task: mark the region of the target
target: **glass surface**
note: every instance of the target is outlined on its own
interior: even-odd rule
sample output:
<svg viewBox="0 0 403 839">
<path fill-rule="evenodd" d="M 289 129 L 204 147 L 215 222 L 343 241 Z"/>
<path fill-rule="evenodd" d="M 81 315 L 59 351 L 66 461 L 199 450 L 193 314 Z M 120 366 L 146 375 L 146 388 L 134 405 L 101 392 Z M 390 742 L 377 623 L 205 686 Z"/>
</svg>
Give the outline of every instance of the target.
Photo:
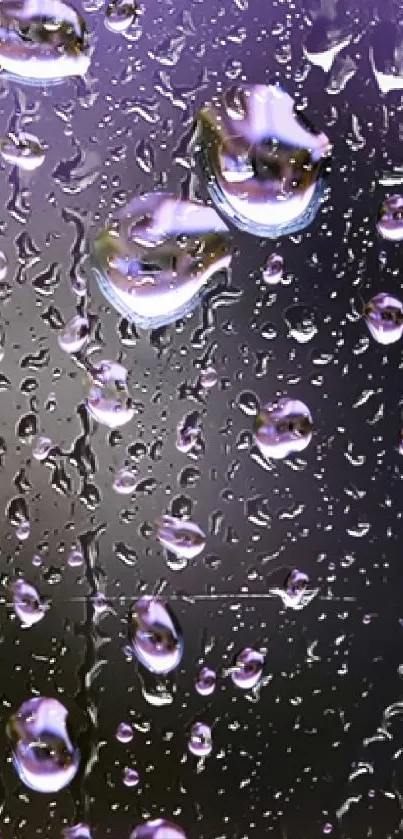
<svg viewBox="0 0 403 839">
<path fill-rule="evenodd" d="M 0 489 L 3 514 L 1 534 L 1 835 L 7 839 L 104 837 L 177 839 L 239 839 L 274 835 L 282 839 L 393 837 L 402 820 L 402 428 L 400 383 L 402 362 L 401 203 L 387 200 L 403 191 L 401 9 L 399 2 L 212 0 L 191 3 L 149 0 L 140 8 L 85 0 L 79 9 L 88 27 L 88 41 L 74 15 L 61 26 L 61 3 L 41 7 L 54 21 L 0 28 L 1 191 L 0 238 L 1 371 Z M 322 131 L 332 145 L 314 212 L 303 207 L 305 226 L 272 235 L 276 212 L 284 220 L 280 194 L 271 197 L 268 240 L 235 226 L 201 159 L 194 123 L 200 108 L 239 84 L 278 87 L 294 99 L 302 133 L 312 124 L 312 152 Z M 186 297 L 182 315 L 162 326 L 179 273 L 178 252 L 144 256 L 151 224 L 145 219 L 141 248 L 124 276 L 158 284 L 162 262 L 169 275 L 166 303 L 147 307 L 146 316 L 160 318 L 154 329 L 121 317 L 94 274 L 93 248 L 105 225 L 116 231 L 118 213 L 133 199 L 152 191 L 218 206 L 214 231 L 229 229 L 233 261 Z M 285 202 L 298 187 L 277 166 L 273 130 L 264 149 L 220 161 L 244 202 L 243 180 L 274 178 Z M 186 212 L 174 229 L 176 250 L 189 245 Z M 60 792 L 52 768 L 56 760 L 72 770 Z M 13 62 L 8 51 L 17 39 L 35 52 Z M 3 2 L 0 13 L 15 19 L 26 6 Z M 312 159 L 302 156 L 301 177 L 312 174 Z M 144 597 L 161 597 L 151 615 Z M 37 696 L 59 701 L 23 706 Z M 147 826 L 162 818 L 178 827 Z M 63 708 L 68 710 L 68 728 L 63 734 Z M 202 233 L 212 235 L 210 218 Z"/>
</svg>

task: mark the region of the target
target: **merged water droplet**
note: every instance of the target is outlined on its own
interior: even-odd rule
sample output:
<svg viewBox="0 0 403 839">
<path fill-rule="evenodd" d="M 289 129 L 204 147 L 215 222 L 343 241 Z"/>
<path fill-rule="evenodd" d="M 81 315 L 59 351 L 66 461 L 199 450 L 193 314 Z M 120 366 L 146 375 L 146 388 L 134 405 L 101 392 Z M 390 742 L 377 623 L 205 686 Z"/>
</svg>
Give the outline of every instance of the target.
<svg viewBox="0 0 403 839">
<path fill-rule="evenodd" d="M 372 69 L 380 91 L 384 94 L 386 94 L 393 90 L 403 90 L 403 39 L 401 25 L 391 20 L 380 20 L 372 30 L 372 40 L 369 51 L 369 56 Z"/>
<path fill-rule="evenodd" d="M 42 620 L 46 611 L 46 606 L 42 601 L 37 591 L 33 586 L 22 579 L 18 579 L 12 586 L 13 605 L 15 613 L 23 625 L 28 626 L 32 626 Z"/>
<path fill-rule="evenodd" d="M 131 398 L 129 396 L 127 386 L 127 370 L 121 365 L 115 362 L 106 360 L 101 362 L 92 369 L 92 376 L 90 377 L 86 405 L 89 412 L 96 421 L 111 428 L 119 428 L 133 419 L 134 411 Z"/>
<path fill-rule="evenodd" d="M 51 450 L 53 445 L 51 439 L 47 437 L 43 436 L 44 437 L 39 437 L 36 441 L 32 451 L 33 456 L 36 460 L 41 461 L 45 460 L 48 456 Z"/>
<path fill-rule="evenodd" d="M 180 827 L 174 823 L 163 819 L 155 819 L 143 823 L 135 828 L 130 835 L 130 839 L 187 839 L 186 835 Z"/>
<path fill-rule="evenodd" d="M 175 617 L 166 603 L 157 597 L 146 596 L 138 600 L 131 611 L 129 625 L 129 637 L 133 651 L 138 661 L 151 672 L 158 674 L 168 673 L 176 668 L 181 661 L 183 650 L 183 640 L 181 631 Z"/>
<path fill-rule="evenodd" d="M 265 283 L 269 285 L 275 285 L 281 282 L 283 275 L 284 261 L 281 255 L 273 252 L 268 258 L 262 270 L 262 277 Z"/>
<path fill-rule="evenodd" d="M 231 670 L 231 679 L 236 686 L 244 690 L 249 690 L 255 687 L 261 679 L 265 660 L 262 653 L 252 648 L 245 648 L 237 657 L 234 665 Z"/>
<path fill-rule="evenodd" d="M 130 469 L 126 468 L 121 468 L 116 474 L 113 483 L 113 488 L 116 493 L 124 495 L 130 494 L 134 492 L 136 485 L 136 477 L 134 473 Z"/>
<path fill-rule="evenodd" d="M 84 316 L 76 315 L 58 332 L 58 342 L 61 349 L 70 354 L 74 354 L 79 352 L 84 347 L 88 340 L 89 336 L 89 323 L 88 318 Z"/>
<path fill-rule="evenodd" d="M 74 8 L 65 0 L 41 0 L 40 4 L 27 0 L 21 0 L 17 3 L 11 2 L 2 3 L 0 9 L 0 65 L 2 73 L 9 78 L 33 84 L 46 84 L 58 82 L 66 78 L 85 75 L 90 65 L 88 37 L 84 20 Z"/>
<path fill-rule="evenodd" d="M 201 722 L 197 722 L 192 726 L 188 743 L 188 748 L 191 753 L 197 757 L 202 758 L 209 756 L 211 754 L 213 746 L 212 741 L 212 734 L 210 726 Z"/>
<path fill-rule="evenodd" d="M 112 0 L 107 6 L 104 19 L 105 25 L 109 30 L 115 33 L 119 33 L 126 32 L 134 22 L 138 11 L 135 3 L 130 0 Z"/>
<path fill-rule="evenodd" d="M 131 742 L 133 738 L 133 729 L 131 725 L 125 722 L 121 722 L 118 727 L 116 733 L 116 739 L 123 744 L 127 744 Z"/>
<path fill-rule="evenodd" d="M 212 199 L 220 212 L 239 228 L 257 236 L 275 238 L 301 230 L 311 223 L 319 207 L 323 192 L 324 161 L 330 156 L 330 144 L 326 134 L 317 131 L 295 107 L 293 99 L 277 85 L 240 85 L 230 89 L 222 96 L 216 98 L 199 113 L 198 130 L 201 149 L 200 158 L 207 180 L 207 186 Z"/>
<path fill-rule="evenodd" d="M 287 457 L 291 454 L 303 451 L 309 444 L 312 438 L 313 423 L 311 414 L 307 406 L 300 400 L 282 399 L 274 403 L 268 403 L 259 411 L 254 424 L 254 439 L 259 449 L 265 458 L 282 459 Z"/>
<path fill-rule="evenodd" d="M 68 710 L 55 698 L 34 697 L 23 703 L 17 712 L 11 716 L 7 725 L 6 732 L 12 747 L 14 766 L 21 781 L 32 790 L 44 793 L 55 793 L 69 784 L 75 776 L 79 766 L 79 751 L 73 747 L 67 728 Z"/>
<path fill-rule="evenodd" d="M 214 275 L 229 266 L 232 257 L 228 229 L 213 209 L 195 202 L 180 200 L 169 194 L 151 193 L 135 199 L 120 213 L 118 229 L 106 229 L 99 234 L 94 245 L 94 261 L 93 270 L 101 290 L 111 305 L 128 320 L 145 329 L 159 327 L 172 322 L 192 311 L 200 301 Z"/>
<path fill-rule="evenodd" d="M 284 313 L 284 320 L 288 327 L 290 337 L 294 338 L 299 343 L 306 343 L 313 339 L 318 332 L 317 317 L 316 311 L 307 305 L 301 304 L 296 304 L 287 308 Z"/>
<path fill-rule="evenodd" d="M 304 44 L 304 53 L 308 60 L 314 65 L 322 68 L 327 74 L 331 69 L 336 56 L 350 43 L 352 37 L 352 33 L 345 21 L 343 25 L 338 21 L 332 20 L 320 14 L 314 21 Z"/>
<path fill-rule="evenodd" d="M 216 684 L 216 672 L 207 667 L 203 667 L 200 671 L 197 677 L 195 684 L 195 688 L 199 695 L 204 696 L 209 696 L 213 694 L 215 690 Z"/>
<path fill-rule="evenodd" d="M 156 523 L 157 533 L 156 534 L 157 538 L 162 545 L 176 556 L 189 560 L 193 559 L 203 551 L 206 541 L 206 536 L 199 526 L 193 522 L 180 519 L 172 516 L 164 515 Z"/>
<path fill-rule="evenodd" d="M 41 166 L 45 159 L 45 152 L 39 140 L 35 136 L 22 132 L 17 135 L 10 134 L 5 138 L 0 141 L 0 156 L 8 163 L 26 171 L 33 171 Z"/>
<path fill-rule="evenodd" d="M 378 212 L 377 227 L 378 233 L 385 239 L 397 242 L 403 240 L 403 195 L 395 194 L 384 200 Z"/>
<path fill-rule="evenodd" d="M 403 304 L 399 299 L 386 293 L 380 293 L 374 297 L 370 301 L 364 308 L 364 319 L 371 335 L 377 342 L 383 345 L 388 345 L 400 340 L 403 334 Z"/>
</svg>

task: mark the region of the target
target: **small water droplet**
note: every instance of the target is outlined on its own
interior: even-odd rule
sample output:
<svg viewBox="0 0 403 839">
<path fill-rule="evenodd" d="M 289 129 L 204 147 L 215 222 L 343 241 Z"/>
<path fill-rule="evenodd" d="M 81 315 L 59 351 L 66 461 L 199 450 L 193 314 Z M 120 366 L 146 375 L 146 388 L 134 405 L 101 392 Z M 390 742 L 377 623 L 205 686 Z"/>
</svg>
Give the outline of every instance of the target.
<svg viewBox="0 0 403 839">
<path fill-rule="evenodd" d="M 131 725 L 125 722 L 121 722 L 118 727 L 116 733 L 116 738 L 120 743 L 127 744 L 131 742 L 133 738 L 133 729 Z"/>
<path fill-rule="evenodd" d="M 216 684 L 216 672 L 207 667 L 203 667 L 200 671 L 197 677 L 195 684 L 195 688 L 199 695 L 204 696 L 209 696 L 213 694 L 215 690 Z"/>
<path fill-rule="evenodd" d="M 125 786 L 130 787 L 134 787 L 138 786 L 140 779 L 138 772 L 134 768 L 130 768 L 126 767 L 123 774 L 123 782 Z"/>
<path fill-rule="evenodd" d="M 200 722 L 196 722 L 191 728 L 190 737 L 188 743 L 188 748 L 191 753 L 197 757 L 202 758 L 209 756 L 212 751 L 212 735 L 210 727 L 204 723 Z"/>
</svg>

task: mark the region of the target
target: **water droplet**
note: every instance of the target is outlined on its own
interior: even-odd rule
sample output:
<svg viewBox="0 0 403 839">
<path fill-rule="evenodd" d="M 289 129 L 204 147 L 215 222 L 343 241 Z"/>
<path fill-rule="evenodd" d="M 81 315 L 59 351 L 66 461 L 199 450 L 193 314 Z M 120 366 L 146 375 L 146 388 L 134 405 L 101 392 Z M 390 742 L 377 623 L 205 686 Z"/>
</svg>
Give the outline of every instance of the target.
<svg viewBox="0 0 403 839">
<path fill-rule="evenodd" d="M 296 304 L 287 308 L 284 313 L 284 320 L 288 327 L 290 337 L 294 338 L 299 343 L 306 343 L 313 339 L 318 332 L 317 319 L 317 315 L 314 309 L 306 305 L 300 304 Z"/>
<path fill-rule="evenodd" d="M 137 13 L 137 8 L 135 3 L 130 0 L 112 0 L 108 5 L 106 9 L 104 21 L 107 28 L 114 33 L 121 33 L 127 31 L 135 20 Z"/>
<path fill-rule="evenodd" d="M 309 582 L 309 578 L 307 574 L 294 568 L 287 576 L 283 588 L 271 588 L 270 593 L 280 597 L 285 607 L 295 610 L 300 610 L 309 604 L 318 592 L 318 588 L 314 589 L 308 589 Z"/>
<path fill-rule="evenodd" d="M 187 839 L 186 835 L 182 829 L 177 825 L 164 819 L 154 819 L 156 820 L 147 821 L 136 827 L 130 835 L 130 839 Z"/>
<path fill-rule="evenodd" d="M 156 523 L 157 531 L 156 535 L 161 544 L 169 551 L 179 557 L 189 560 L 193 559 L 201 553 L 205 547 L 206 537 L 204 533 L 198 525 L 192 522 L 166 515 L 160 518 Z"/>
<path fill-rule="evenodd" d="M 116 493 L 125 495 L 126 494 L 130 494 L 134 492 L 136 485 L 136 478 L 134 474 L 131 470 L 126 468 L 121 468 L 116 474 L 113 484 L 113 488 Z"/>
<path fill-rule="evenodd" d="M 369 49 L 369 57 L 374 75 L 381 93 L 386 94 L 393 90 L 403 90 L 403 53 L 402 49 L 403 45 L 401 26 L 391 20 L 381 20 L 372 28 L 372 42 Z"/>
<path fill-rule="evenodd" d="M 204 696 L 209 696 L 214 693 L 216 685 L 216 672 L 207 667 L 203 667 L 200 671 L 197 677 L 195 684 L 195 688 L 199 695 Z"/>
<path fill-rule="evenodd" d="M 25 541 L 29 538 L 31 529 L 29 520 L 26 519 L 20 522 L 17 527 L 15 532 L 16 538 L 20 541 Z"/>
<path fill-rule="evenodd" d="M 81 550 L 74 547 L 69 553 L 67 559 L 67 564 L 73 568 L 82 566 L 84 562 L 84 556 Z"/>
<path fill-rule="evenodd" d="M 188 743 L 188 748 L 191 753 L 197 757 L 202 758 L 209 756 L 212 751 L 212 735 L 210 727 L 204 723 L 200 722 L 196 722 L 191 728 L 190 737 Z"/>
<path fill-rule="evenodd" d="M 387 240 L 398 242 L 403 240 L 403 195 L 395 194 L 384 200 L 379 209 L 377 221 L 377 229 L 380 236 Z"/>
<path fill-rule="evenodd" d="M 255 687 L 261 679 L 265 659 L 262 653 L 251 648 L 247 648 L 238 654 L 234 665 L 231 669 L 231 679 L 236 686 L 244 690 L 249 690 Z"/>
<path fill-rule="evenodd" d="M 295 108 L 293 99 L 277 85 L 243 85 L 229 89 L 222 97 L 217 97 L 199 113 L 198 124 L 201 153 L 200 158 L 206 176 L 208 189 L 213 202 L 238 228 L 258 236 L 272 238 L 297 232 L 312 222 L 320 205 L 323 193 L 324 160 L 330 156 L 330 144 L 326 135 L 315 130 L 304 116 Z"/>
<path fill-rule="evenodd" d="M 323 827 L 323 832 L 325 835 L 329 835 L 333 830 L 333 825 L 329 823 L 326 823 Z"/>
<path fill-rule="evenodd" d="M 383 345 L 388 345 L 400 340 L 403 334 L 403 305 L 400 300 L 386 293 L 380 293 L 374 297 L 370 301 L 364 308 L 364 318 L 369 331 L 373 338 L 379 343 Z"/>
<path fill-rule="evenodd" d="M 129 321 L 145 329 L 154 329 L 168 324 L 189 313 L 197 306 L 213 276 L 229 266 L 232 256 L 228 230 L 213 208 L 191 201 L 180 200 L 169 194 L 152 193 L 133 200 L 120 214 L 118 231 L 105 229 L 97 237 L 94 250 L 93 270 L 101 290 L 110 304 Z"/>
<path fill-rule="evenodd" d="M 15 165 L 26 171 L 33 171 L 41 166 L 45 159 L 45 151 L 37 138 L 24 132 L 22 132 L 17 135 L 11 134 L 0 141 L 0 155 L 6 162 L 14 166 Z"/>
<path fill-rule="evenodd" d="M 7 274 L 8 268 L 8 263 L 7 258 L 3 251 L 0 251 L 0 282 L 4 281 Z"/>
<path fill-rule="evenodd" d="M 218 376 L 215 369 L 211 366 L 200 372 L 199 382 L 200 386 L 205 390 L 213 388 L 217 384 L 218 380 Z"/>
<path fill-rule="evenodd" d="M 177 433 L 176 446 L 179 451 L 185 454 L 187 454 L 195 448 L 199 437 L 199 429 L 197 419 L 193 422 L 188 419 L 190 418 L 185 418 L 185 420 L 180 423 L 177 428 Z"/>
<path fill-rule="evenodd" d="M 34 447 L 32 451 L 33 456 L 36 460 L 41 461 L 45 460 L 48 456 L 52 448 L 52 442 L 50 438 L 46 437 L 39 437 L 36 442 Z"/>
<path fill-rule="evenodd" d="M 34 587 L 22 579 L 18 579 L 12 586 L 13 604 L 14 610 L 21 623 L 27 626 L 32 626 L 42 620 L 45 614 L 46 608 L 42 602 L 38 593 Z"/>
<path fill-rule="evenodd" d="M 129 635 L 133 651 L 138 660 L 142 664 L 151 672 L 158 674 L 168 673 L 177 667 L 181 661 L 183 650 L 183 641 L 181 631 L 175 617 L 166 603 L 156 597 L 142 597 L 134 606 L 131 612 L 129 626 Z"/>
<path fill-rule="evenodd" d="M 87 409 L 96 421 L 113 429 L 122 426 L 133 419 L 134 409 L 127 388 L 127 370 L 120 364 L 110 361 L 103 361 L 93 368 L 89 383 L 88 394 L 86 400 Z"/>
<path fill-rule="evenodd" d="M 44 793 L 55 793 L 69 784 L 76 774 L 79 764 L 79 751 L 74 748 L 67 731 L 68 710 L 55 698 L 34 697 L 23 703 L 17 712 L 10 717 L 6 731 L 12 747 L 14 766 L 21 781 L 32 790 Z"/>
<path fill-rule="evenodd" d="M 72 354 L 78 353 L 85 345 L 88 340 L 89 334 L 89 325 L 88 318 L 78 315 L 70 320 L 63 329 L 58 332 L 58 342 L 61 349 L 66 352 Z"/>
<path fill-rule="evenodd" d="M 339 22 L 329 19 L 323 15 L 319 15 L 313 23 L 304 44 L 304 53 L 308 60 L 314 65 L 322 68 L 327 74 L 331 69 L 336 56 L 350 43 L 352 37 L 352 33 L 346 25 L 341 26 Z"/>
<path fill-rule="evenodd" d="M 265 283 L 271 285 L 275 285 L 281 282 L 283 275 L 284 262 L 282 256 L 276 253 L 272 253 L 268 258 L 262 270 L 262 276 Z"/>
<path fill-rule="evenodd" d="M 23 79 L 28 83 L 37 84 L 45 84 L 58 82 L 65 78 L 85 75 L 90 65 L 90 60 L 87 31 L 84 20 L 66 0 L 41 0 L 40 6 L 27 0 L 22 0 L 18 3 L 3 3 L 0 12 L 0 63 L 2 74 L 11 79 Z"/>
<path fill-rule="evenodd" d="M 133 729 L 131 725 L 125 722 L 121 722 L 118 727 L 116 733 L 116 738 L 120 743 L 127 744 L 131 742 L 133 738 Z"/>
<path fill-rule="evenodd" d="M 298 400 L 282 399 L 275 403 L 268 403 L 261 409 L 255 421 L 254 432 L 255 443 L 265 458 L 283 459 L 294 453 L 303 451 L 309 444 L 312 438 L 312 416 L 306 405 Z"/>
<path fill-rule="evenodd" d="M 123 774 L 123 782 L 125 786 L 130 787 L 134 787 L 138 786 L 140 779 L 138 772 L 135 769 L 126 767 Z"/>
<path fill-rule="evenodd" d="M 64 828 L 61 833 L 63 839 L 92 839 L 92 835 L 90 826 L 86 824 L 82 823 L 78 823 L 78 824 Z"/>
</svg>

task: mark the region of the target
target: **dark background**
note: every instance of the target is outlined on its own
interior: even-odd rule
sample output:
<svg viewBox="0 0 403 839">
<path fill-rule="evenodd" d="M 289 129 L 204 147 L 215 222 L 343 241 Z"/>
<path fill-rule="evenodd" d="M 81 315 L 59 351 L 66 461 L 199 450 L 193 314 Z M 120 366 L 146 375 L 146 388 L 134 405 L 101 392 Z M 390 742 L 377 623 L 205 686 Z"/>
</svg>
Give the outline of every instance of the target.
<svg viewBox="0 0 403 839">
<path fill-rule="evenodd" d="M 363 300 L 383 290 L 400 295 L 401 248 L 378 240 L 375 228 L 377 209 L 387 191 L 379 180 L 402 163 L 402 95 L 379 93 L 367 56 L 374 7 L 343 4 L 357 35 L 347 51 L 359 69 L 339 96 L 326 93 L 327 78 L 320 69 L 309 67 L 302 54 L 305 9 L 297 3 L 236 0 L 181 3 L 148 1 L 128 39 L 105 30 L 103 5 L 89 0 L 83 9 L 96 46 L 89 80 L 43 89 L 6 84 L 0 90 L 1 125 L 4 136 L 19 114 L 20 124 L 48 145 L 45 165 L 31 176 L 0 165 L 2 198 L 0 247 L 8 258 L 8 273 L 0 288 L 6 354 L 1 364 L 1 575 L 3 594 L 0 616 L 1 732 L 11 712 L 34 692 L 58 697 L 70 708 L 84 757 L 76 784 L 56 796 L 41 796 L 20 786 L 1 734 L 2 828 L 3 837 L 59 836 L 63 826 L 86 821 L 97 837 L 126 837 L 142 819 L 164 817 L 179 823 L 190 838 L 227 839 L 273 835 L 282 839 L 315 839 L 330 823 L 333 836 L 386 838 L 400 832 L 402 778 L 402 717 L 386 709 L 401 700 L 402 644 L 402 461 L 397 449 L 400 427 L 401 342 L 385 349 L 371 340 L 360 315 Z M 98 358 L 121 359 L 130 371 L 130 389 L 138 410 L 135 420 L 116 434 L 87 422 L 83 409 L 84 373 L 58 348 L 56 323 L 74 316 L 77 300 L 72 291 L 77 253 L 114 211 L 135 194 L 162 186 L 185 195 L 190 183 L 186 142 L 198 106 L 236 78 L 259 83 L 278 77 L 335 146 L 325 203 L 310 229 L 275 244 L 237 234 L 229 306 L 217 295 L 185 321 L 154 333 L 137 333 L 109 309 L 91 280 L 87 306 L 94 319 L 92 347 Z M 142 681 L 133 662 L 125 660 L 128 608 L 139 592 L 164 592 L 182 625 L 185 647 L 182 664 L 168 684 L 173 704 L 154 707 L 143 696 L 156 688 L 151 676 Z M 311 409 L 316 430 L 311 445 L 297 460 L 261 468 L 242 443 L 253 422 L 241 409 L 245 391 L 264 403 L 282 394 L 304 400 Z M 171 571 L 150 527 L 158 514 L 186 509 L 208 534 L 206 551 L 182 572 Z M 225 671 L 237 651 L 248 645 L 267 649 L 265 681 L 256 699 L 237 691 Z M 14 618 L 8 586 L 20 573 L 53 605 L 41 623 L 27 632 Z M 319 594 L 302 612 L 286 611 L 270 592 L 294 566 L 308 573 Z M 176 425 L 187 412 L 197 409 L 202 415 L 204 451 L 195 462 L 175 450 Z M 289 337 L 284 312 L 295 301 L 313 309 L 319 334 L 305 346 Z M 213 725 L 214 752 L 201 768 L 186 749 L 189 727 L 198 718 Z M 20 419 L 26 415 L 61 449 L 44 464 L 32 459 L 32 440 L 21 434 Z M 30 539 L 19 545 L 5 511 L 11 498 L 23 495 L 32 521 Z M 285 258 L 285 282 L 272 290 L 261 286 L 260 267 L 274 248 Z M 126 462 L 137 466 L 139 485 L 132 499 L 116 495 L 112 488 L 114 471 Z M 202 661 L 218 670 L 217 692 L 206 701 L 196 694 L 193 681 Z M 220 382 L 202 397 L 195 386 L 201 366 L 214 362 Z M 138 726 L 129 747 L 116 742 L 115 729 L 124 719 Z M 67 553 L 78 540 L 83 546 L 87 565 L 78 570 L 67 566 Z M 124 787 L 124 766 L 137 767 L 141 781 L 137 790 Z M 105 594 L 111 609 L 98 621 L 92 604 L 98 591 Z M 54 264 L 50 282 L 36 279 Z M 174 57 L 176 38 L 183 38 L 182 53 Z M 256 525 L 256 508 L 270 514 Z M 31 564 L 36 553 L 44 557 L 40 569 Z"/>
</svg>

